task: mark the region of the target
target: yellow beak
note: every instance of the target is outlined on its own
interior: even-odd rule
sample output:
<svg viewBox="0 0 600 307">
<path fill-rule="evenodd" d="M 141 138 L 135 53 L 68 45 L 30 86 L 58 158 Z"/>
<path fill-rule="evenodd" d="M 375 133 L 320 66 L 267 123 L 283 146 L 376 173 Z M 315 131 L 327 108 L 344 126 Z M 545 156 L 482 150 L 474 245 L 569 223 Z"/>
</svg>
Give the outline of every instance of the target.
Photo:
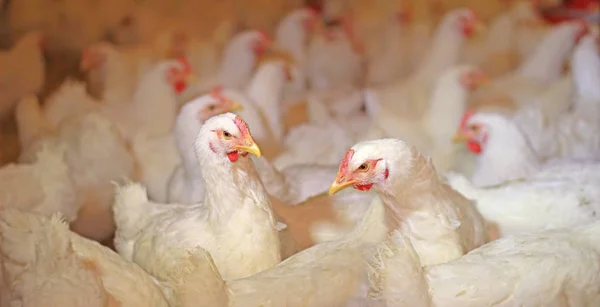
<svg viewBox="0 0 600 307">
<path fill-rule="evenodd" d="M 234 101 L 231 101 L 231 104 L 229 108 L 228 107 L 229 112 L 240 111 L 244 109 L 243 106 L 238 103 Z"/>
<path fill-rule="evenodd" d="M 248 144 L 249 142 L 246 142 L 246 145 L 236 145 L 232 147 L 238 150 L 244 151 L 253 155 L 254 155 L 259 158 L 261 157 L 261 153 L 260 149 L 256 143 L 254 142 L 250 142 L 252 144 Z"/>
<path fill-rule="evenodd" d="M 338 183 L 337 178 L 331 185 L 329 189 L 329 195 L 331 196 L 344 189 L 357 183 L 356 181 L 352 180 L 344 182 L 339 182 Z"/>
<path fill-rule="evenodd" d="M 490 83 L 491 81 L 491 79 L 486 75 L 481 75 L 481 76 L 478 81 L 479 85 L 485 85 Z"/>
<path fill-rule="evenodd" d="M 191 73 L 186 76 L 185 81 L 188 85 L 197 83 L 201 80 L 200 79 L 196 74 L 193 73 Z"/>
<path fill-rule="evenodd" d="M 480 35 L 486 32 L 487 31 L 487 27 L 486 24 L 479 20 L 474 24 L 474 28 L 473 29 L 476 36 Z"/>
<path fill-rule="evenodd" d="M 457 143 L 464 142 L 468 140 L 467 136 L 459 132 L 457 132 L 452 138 L 452 142 Z"/>
</svg>

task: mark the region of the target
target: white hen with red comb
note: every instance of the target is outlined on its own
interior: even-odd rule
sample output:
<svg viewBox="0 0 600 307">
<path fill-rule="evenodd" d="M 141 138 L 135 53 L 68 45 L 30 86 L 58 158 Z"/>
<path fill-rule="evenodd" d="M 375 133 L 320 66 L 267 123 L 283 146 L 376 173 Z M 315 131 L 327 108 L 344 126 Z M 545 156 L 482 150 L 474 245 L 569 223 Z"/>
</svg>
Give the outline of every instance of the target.
<svg viewBox="0 0 600 307">
<path fill-rule="evenodd" d="M 423 118 L 399 118 L 393 114 L 376 108 L 371 108 L 378 121 L 374 121 L 370 131 L 365 135 L 365 139 L 382 136 L 387 137 L 396 137 L 401 138 L 411 143 L 420 151 L 432 157 L 437 169 L 443 172 L 451 169 L 454 165 L 454 157 L 456 149 L 451 143 L 452 132 L 459 123 L 462 114 L 466 108 L 467 100 L 470 91 L 480 85 L 485 79 L 483 74 L 479 69 L 469 66 L 456 66 L 445 71 L 439 78 L 431 96 L 430 105 Z M 370 102 L 380 107 L 379 100 Z M 384 135 L 376 135 L 382 131 Z M 371 96 L 373 101 L 377 98 Z"/>
<path fill-rule="evenodd" d="M 211 118 L 204 123 L 195 142 L 196 151 L 202 171 L 203 183 L 206 191 L 203 203 L 193 205 L 163 204 L 149 202 L 143 188 L 138 185 L 130 185 L 120 190 L 116 198 L 115 211 L 115 218 L 118 228 L 115 242 L 118 252 L 127 259 L 132 260 L 154 276 L 165 276 L 179 271 L 183 264 L 176 259 L 166 259 L 160 256 L 175 248 L 191 250 L 199 246 L 209 251 L 224 279 L 242 278 L 273 267 L 281 261 L 279 236 L 268 196 L 250 158 L 246 156 L 250 152 L 260 157 L 260 153 L 243 119 L 231 113 L 225 113 Z"/>
<path fill-rule="evenodd" d="M 186 204 L 193 204 L 201 202 L 204 198 L 204 186 L 202 180 L 202 171 L 198 161 L 194 145 L 195 141 L 203 123 L 210 117 L 223 113 L 233 111 L 237 106 L 234 101 L 228 98 L 231 91 L 223 91 L 222 88 L 216 88 L 214 92 L 197 98 L 187 103 L 182 107 L 176 121 L 174 132 L 177 148 L 181 157 L 182 164 L 174 170 L 169 181 L 168 192 L 167 198 L 168 202 L 174 202 Z"/>
</svg>

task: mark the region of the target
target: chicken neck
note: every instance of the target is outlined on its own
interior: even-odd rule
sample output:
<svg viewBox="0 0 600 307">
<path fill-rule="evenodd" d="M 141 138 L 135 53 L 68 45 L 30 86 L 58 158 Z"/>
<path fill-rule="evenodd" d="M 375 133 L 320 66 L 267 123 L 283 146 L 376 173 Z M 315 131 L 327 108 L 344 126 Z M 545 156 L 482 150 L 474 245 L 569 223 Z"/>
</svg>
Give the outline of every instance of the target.
<svg viewBox="0 0 600 307">
<path fill-rule="evenodd" d="M 433 84 L 434 80 L 440 73 L 456 64 L 460 56 L 460 54 L 464 41 L 464 35 L 459 31 L 455 25 L 455 19 L 446 17 L 438 27 L 432 39 L 432 43 L 427 54 L 423 59 L 413 79 L 426 83 L 428 87 Z"/>
<path fill-rule="evenodd" d="M 284 86 L 286 82 L 283 74 L 282 63 L 276 62 L 270 62 L 262 65 L 256 73 L 249 84 L 247 92 L 249 97 L 254 101 L 264 115 L 270 127 L 270 130 L 277 141 L 282 141 L 283 135 L 283 125 L 282 116 L 280 108 L 280 102 L 282 97 Z"/>
<path fill-rule="evenodd" d="M 254 218 L 259 218 L 264 220 L 257 223 L 269 223 L 275 226 L 275 222 L 271 206 L 268 195 L 252 162 L 249 157 L 241 157 L 237 162 L 233 163 L 226 159 L 220 159 L 209 149 L 205 149 L 208 151 L 202 155 L 198 155 L 205 189 L 204 203 L 208 209 L 212 220 L 219 220 L 223 221 L 240 214 L 246 214 L 250 211 L 254 212 Z M 236 228 L 241 225 L 235 225 Z"/>
<path fill-rule="evenodd" d="M 423 121 L 426 129 L 436 144 L 450 143 L 453 131 L 459 126 L 460 120 L 465 111 L 468 97 L 468 92 L 459 82 L 459 76 L 454 73 L 445 73 L 437 82 L 431 95 L 430 104 L 424 116 Z"/>
<path fill-rule="evenodd" d="M 522 132 L 511 119 L 498 116 L 489 120 L 491 130 L 484 150 L 477 158 L 475 171 L 472 178 L 473 183 L 480 187 L 500 184 L 508 180 L 512 180 L 524 178 L 536 173 L 539 169 L 540 163 L 536 155 Z"/>
<path fill-rule="evenodd" d="M 181 170 L 183 174 L 183 179 L 186 191 L 192 193 L 191 199 L 194 203 L 201 201 L 204 194 L 204 186 L 202 174 L 202 169 L 199 163 L 194 145 L 195 138 L 197 137 L 201 127 L 202 126 L 198 120 L 182 120 L 179 117 L 175 126 L 175 137 L 176 143 L 181 159 Z"/>
<path fill-rule="evenodd" d="M 572 62 L 574 85 L 576 89 L 577 97 L 575 105 L 575 109 L 579 109 L 580 105 L 584 104 L 588 102 L 595 105 L 600 104 L 600 58 L 598 57 L 599 49 L 595 44 L 594 37 L 585 37 L 576 49 L 572 58 Z"/>
<path fill-rule="evenodd" d="M 222 60 L 218 73 L 218 82 L 227 88 L 242 89 L 251 77 L 255 64 L 256 58 L 253 52 L 248 47 L 246 43 L 247 41 L 238 37 L 234 37 L 226 47 L 223 53 Z"/>
<path fill-rule="evenodd" d="M 167 62 L 163 62 L 156 65 L 154 69 L 145 74 L 140 81 L 134 94 L 133 101 L 130 114 L 138 126 L 141 132 L 154 136 L 163 136 L 169 134 L 174 124 L 178 109 L 178 104 L 175 94 L 165 78 L 166 68 L 173 64 Z"/>
<path fill-rule="evenodd" d="M 518 69 L 518 73 L 523 76 L 536 81 L 544 85 L 548 85 L 556 81 L 561 77 L 564 61 L 573 47 L 574 41 L 574 33 L 568 28 L 557 28 L 548 34 L 537 47 L 533 53 L 525 61 Z"/>
<path fill-rule="evenodd" d="M 415 212 L 431 209 L 427 207 L 435 206 L 440 204 L 446 189 L 437 177 L 436 171 L 431 163 L 414 148 L 412 148 L 412 166 L 410 172 L 406 175 L 392 183 L 389 189 L 380 191 L 379 196 L 385 205 L 387 225 L 390 232 L 400 228 L 403 222 Z"/>
</svg>

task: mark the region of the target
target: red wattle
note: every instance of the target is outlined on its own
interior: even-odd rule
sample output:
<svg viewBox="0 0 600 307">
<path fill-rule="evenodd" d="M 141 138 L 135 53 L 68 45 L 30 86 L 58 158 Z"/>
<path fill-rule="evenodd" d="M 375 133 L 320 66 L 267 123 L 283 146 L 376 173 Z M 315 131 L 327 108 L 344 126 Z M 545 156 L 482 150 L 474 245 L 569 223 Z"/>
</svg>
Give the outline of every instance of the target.
<svg viewBox="0 0 600 307">
<path fill-rule="evenodd" d="M 475 154 L 480 154 L 482 150 L 481 144 L 479 142 L 471 140 L 470 140 L 466 142 L 466 147 L 467 145 L 468 150 Z"/>
<path fill-rule="evenodd" d="M 181 94 L 187 87 L 187 85 L 185 81 L 176 81 L 173 86 L 174 86 L 174 89 L 177 94 Z"/>
<path fill-rule="evenodd" d="M 464 36 L 469 37 L 470 37 L 474 34 L 474 30 L 473 26 L 467 25 L 468 26 L 463 26 L 463 27 L 462 31 Z"/>
<path fill-rule="evenodd" d="M 227 156 L 230 161 L 231 162 L 235 162 L 237 161 L 239 157 L 239 153 L 236 151 L 228 153 L 227 152 Z"/>
<path fill-rule="evenodd" d="M 368 191 L 372 188 L 373 184 L 367 184 L 363 185 L 357 185 L 353 186 L 358 190 L 363 191 Z"/>
</svg>

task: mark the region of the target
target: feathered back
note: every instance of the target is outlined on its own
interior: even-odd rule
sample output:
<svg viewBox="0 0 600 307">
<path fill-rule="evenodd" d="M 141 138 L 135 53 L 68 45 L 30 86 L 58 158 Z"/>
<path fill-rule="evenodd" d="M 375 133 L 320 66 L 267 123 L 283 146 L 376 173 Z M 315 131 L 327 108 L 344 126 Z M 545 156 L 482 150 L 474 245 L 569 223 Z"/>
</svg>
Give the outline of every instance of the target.
<svg viewBox="0 0 600 307">
<path fill-rule="evenodd" d="M 106 306 L 109 296 L 104 289 L 101 281 L 96 275 L 74 252 L 69 237 L 68 225 L 64 224 L 58 214 L 50 218 L 10 209 L 1 213 L 2 218 L 0 224 L 1 244 L 0 248 L 7 280 L 11 286 L 13 297 L 13 302 L 19 301 L 22 306 L 67 306 L 82 307 L 86 306 L 97 307 Z"/>
<path fill-rule="evenodd" d="M 27 95 L 22 98 L 19 101 L 16 108 L 15 114 L 18 127 L 20 144 L 22 150 L 28 149 L 37 141 L 54 133 L 54 127 L 44 118 L 41 107 L 36 96 L 34 95 Z"/>
<path fill-rule="evenodd" d="M 178 296 L 171 298 L 178 301 L 170 301 L 177 306 L 191 306 L 200 307 L 223 306 L 229 306 L 229 301 L 227 285 L 223 280 L 210 254 L 204 249 L 198 247 L 192 250 L 178 250 L 172 251 L 172 255 L 176 255 L 178 261 L 182 264 L 181 268 L 185 268 L 169 276 L 169 280 L 165 283 L 170 285 Z M 180 257 L 183 256 L 183 261 Z"/>
<path fill-rule="evenodd" d="M 369 243 L 376 243 L 383 240 L 388 231 L 385 221 L 385 205 L 379 197 L 374 197 L 369 209 L 360 223 L 355 228 L 352 234 L 347 237 L 350 239 L 359 238 L 362 242 Z"/>
<path fill-rule="evenodd" d="M 368 261 L 369 265 L 369 270 L 368 274 L 370 286 L 369 297 L 376 300 L 384 300 L 387 306 L 420 306 L 427 307 L 432 305 L 428 292 L 429 291 L 427 282 L 425 278 L 420 260 L 409 239 L 400 232 L 396 230 L 390 236 L 388 240 L 378 245 L 372 256 Z"/>
<path fill-rule="evenodd" d="M 138 233 L 145 224 L 142 219 L 147 216 L 145 206 L 149 202 L 146 189 L 140 183 L 129 183 L 115 188 L 115 198 L 113 208 L 115 223 L 117 227 L 115 238 L 115 246 L 120 255 L 131 261 L 133 257 L 133 247 L 121 242 L 128 240 L 132 240 Z"/>
</svg>

